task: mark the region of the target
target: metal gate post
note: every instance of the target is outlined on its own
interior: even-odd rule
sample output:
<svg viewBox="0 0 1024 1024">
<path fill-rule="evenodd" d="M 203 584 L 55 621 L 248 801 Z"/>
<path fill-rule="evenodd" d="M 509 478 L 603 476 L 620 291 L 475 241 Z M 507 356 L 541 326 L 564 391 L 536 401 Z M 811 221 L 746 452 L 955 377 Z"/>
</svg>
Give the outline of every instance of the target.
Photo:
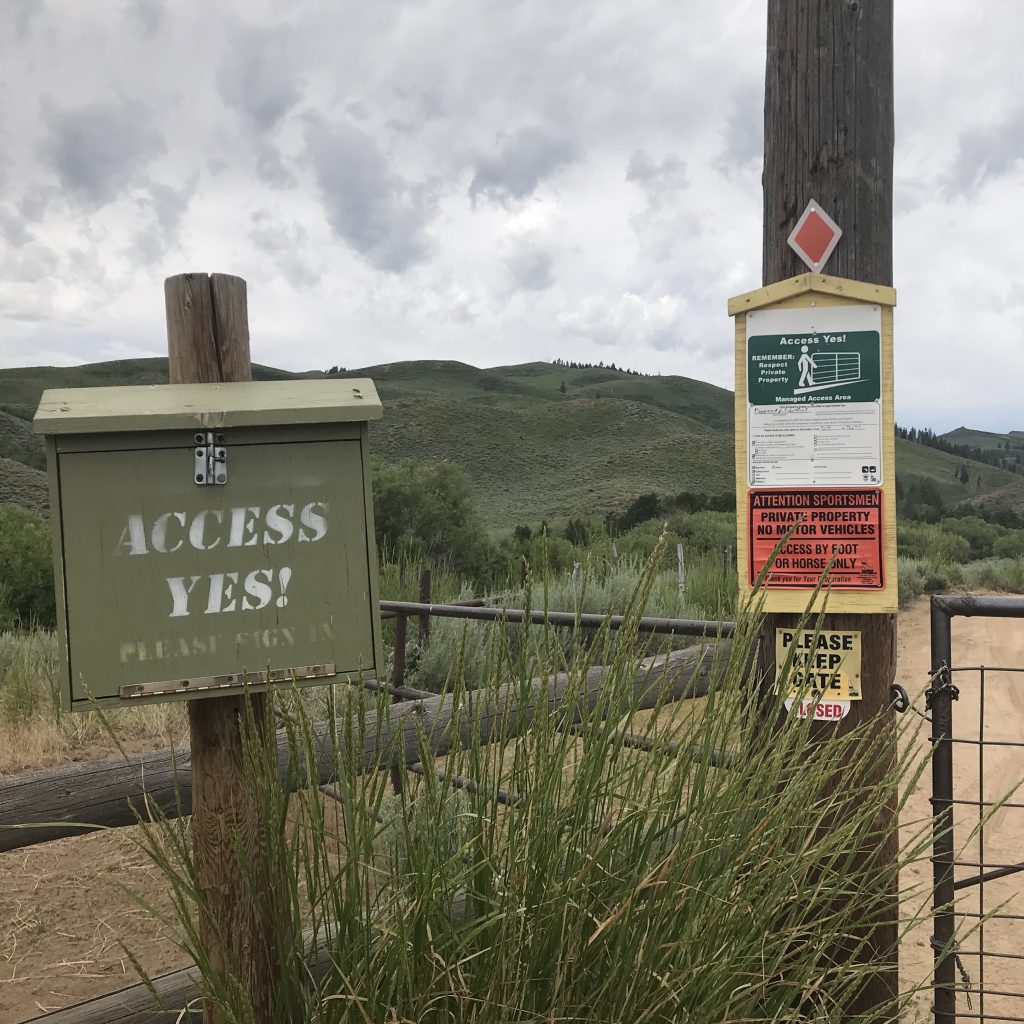
<svg viewBox="0 0 1024 1024">
<path fill-rule="evenodd" d="M 934 978 L 934 1016 L 936 1024 L 954 1024 L 956 1013 L 954 878 L 953 860 L 954 856 L 953 817 L 952 690 L 946 685 L 951 659 L 951 617 L 934 596 L 931 601 L 931 655 L 933 679 L 930 706 L 931 710 L 933 846 L 932 856 L 934 925 L 932 944 L 935 955 Z"/>
</svg>

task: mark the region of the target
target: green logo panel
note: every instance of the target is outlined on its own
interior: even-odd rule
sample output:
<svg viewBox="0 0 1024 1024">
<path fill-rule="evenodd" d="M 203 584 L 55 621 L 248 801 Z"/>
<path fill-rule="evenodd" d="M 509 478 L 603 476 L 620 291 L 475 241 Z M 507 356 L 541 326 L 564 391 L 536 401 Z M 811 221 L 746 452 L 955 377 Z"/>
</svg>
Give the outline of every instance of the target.
<svg viewBox="0 0 1024 1024">
<path fill-rule="evenodd" d="M 747 374 L 748 400 L 751 405 L 766 406 L 801 404 L 825 404 L 878 401 L 881 395 L 880 364 L 880 337 L 878 331 L 838 331 L 752 336 L 747 342 Z"/>
</svg>

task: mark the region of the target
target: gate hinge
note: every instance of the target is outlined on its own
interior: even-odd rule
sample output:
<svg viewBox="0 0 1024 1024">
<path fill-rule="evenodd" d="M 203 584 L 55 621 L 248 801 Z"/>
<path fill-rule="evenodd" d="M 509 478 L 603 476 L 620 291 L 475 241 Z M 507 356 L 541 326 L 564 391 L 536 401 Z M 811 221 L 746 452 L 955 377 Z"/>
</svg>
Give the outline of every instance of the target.
<svg viewBox="0 0 1024 1024">
<path fill-rule="evenodd" d="M 227 480 L 227 453 L 224 444 L 224 434 L 211 431 L 198 431 L 194 434 L 195 448 L 195 457 L 194 480 L 197 485 L 224 485 Z"/>
</svg>

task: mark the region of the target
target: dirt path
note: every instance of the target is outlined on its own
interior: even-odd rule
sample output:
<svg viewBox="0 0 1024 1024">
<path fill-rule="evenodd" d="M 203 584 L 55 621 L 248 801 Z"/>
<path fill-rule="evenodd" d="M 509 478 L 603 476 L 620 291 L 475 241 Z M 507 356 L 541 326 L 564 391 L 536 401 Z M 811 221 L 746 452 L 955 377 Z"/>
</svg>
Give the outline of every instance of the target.
<svg viewBox="0 0 1024 1024">
<path fill-rule="evenodd" d="M 0 855 L 0 1024 L 11 1024 L 133 983 L 137 978 L 125 951 L 129 950 L 154 975 L 182 965 L 183 957 L 126 890 L 138 891 L 158 906 L 167 909 L 166 888 L 135 843 L 134 829 L 121 829 Z M 1009 620 L 966 619 L 954 621 L 954 658 L 956 665 L 1024 666 L 1024 624 Z M 985 734 L 987 739 L 1024 740 L 1024 676 L 988 670 L 985 674 Z M 925 688 L 930 659 L 928 602 L 922 598 L 900 615 L 898 678 L 914 696 Z M 1012 863 L 1024 860 L 1024 809 L 1003 809 L 986 825 L 984 836 L 985 862 Z M 994 748 L 985 750 L 985 800 L 1004 795 L 1024 771 L 1020 748 Z M 929 979 L 932 955 L 928 945 L 929 926 L 910 931 L 903 944 L 901 961 L 904 983 Z M 957 736 L 977 737 L 980 673 L 963 672 L 956 679 L 963 695 L 954 709 Z M 977 746 L 957 745 L 955 759 L 957 798 L 978 799 L 979 764 Z M 1024 991 L 1024 960 L 993 959 L 986 965 L 985 987 Z M 987 950 L 1024 953 L 1024 920 L 989 924 L 984 937 Z M 902 819 L 904 839 L 928 824 L 930 775 L 925 774 Z M 984 900 L 989 911 L 1001 900 L 1013 900 L 1008 912 L 1024 914 L 1024 902 L 1015 894 L 1024 887 L 1024 874 L 985 886 Z M 918 891 L 920 899 L 930 895 L 931 867 L 926 861 L 907 871 L 903 888 Z M 1024 1000 L 988 996 L 984 1012 L 1024 1017 Z M 959 845 L 977 819 L 976 808 L 957 806 Z M 931 994 L 923 990 L 915 999 L 915 1016 L 923 1018 L 930 1014 Z M 975 888 L 964 893 L 963 910 L 977 911 L 979 892 Z M 979 981 L 978 958 L 967 954 L 963 962 L 975 983 Z M 964 848 L 963 859 L 978 860 L 977 840 Z M 927 726 L 924 722 L 914 742 L 926 750 Z M 964 949 L 978 949 L 976 936 L 964 941 Z M 977 872 L 974 868 L 961 868 L 958 877 Z"/>
</svg>

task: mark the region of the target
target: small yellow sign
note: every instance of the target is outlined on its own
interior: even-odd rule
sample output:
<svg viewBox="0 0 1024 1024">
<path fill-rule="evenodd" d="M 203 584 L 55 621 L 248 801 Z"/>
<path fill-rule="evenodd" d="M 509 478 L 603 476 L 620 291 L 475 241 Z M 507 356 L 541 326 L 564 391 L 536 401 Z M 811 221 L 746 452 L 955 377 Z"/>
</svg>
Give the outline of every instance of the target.
<svg viewBox="0 0 1024 1024">
<path fill-rule="evenodd" d="M 807 696 L 809 692 L 837 701 L 862 699 L 861 682 L 862 648 L 860 631 L 776 629 L 776 686 L 787 659 L 791 657 L 786 697 Z"/>
</svg>

